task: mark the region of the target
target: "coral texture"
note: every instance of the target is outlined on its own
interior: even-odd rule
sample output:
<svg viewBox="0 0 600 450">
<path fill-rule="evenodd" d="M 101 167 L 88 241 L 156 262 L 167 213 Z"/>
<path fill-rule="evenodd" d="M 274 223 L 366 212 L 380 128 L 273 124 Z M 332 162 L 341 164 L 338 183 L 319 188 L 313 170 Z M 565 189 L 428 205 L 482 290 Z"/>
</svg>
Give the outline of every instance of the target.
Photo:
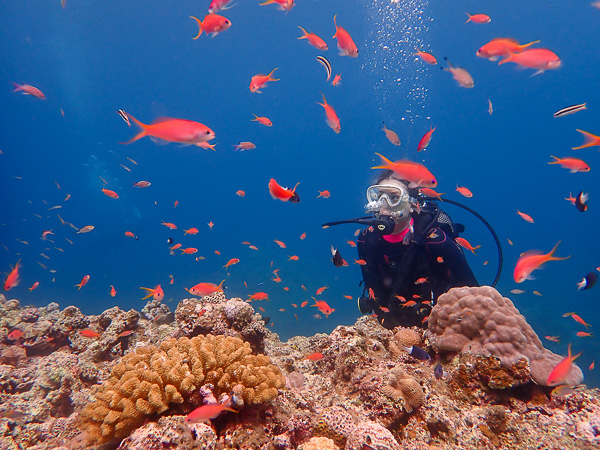
<svg viewBox="0 0 600 450">
<path fill-rule="evenodd" d="M 363 422 L 351 432 L 346 443 L 345 450 L 361 450 L 369 448 L 380 450 L 401 450 L 400 446 L 392 434 L 388 429 L 377 423 L 371 422 Z"/>
<path fill-rule="evenodd" d="M 394 369 L 390 372 L 388 383 L 387 385 L 383 386 L 381 390 L 383 394 L 389 397 L 396 402 L 401 400 L 403 401 L 404 409 L 409 413 L 423 405 L 425 401 L 425 395 L 421 386 L 415 378 L 409 375 L 402 369 L 398 367 Z"/>
<path fill-rule="evenodd" d="M 313 437 L 308 441 L 298 447 L 298 450 L 338 450 L 339 448 L 337 447 L 332 439 L 323 436 L 321 437 Z"/>
<path fill-rule="evenodd" d="M 420 345 L 422 340 L 421 334 L 414 329 L 401 327 L 394 328 L 394 340 L 390 342 L 390 347 L 394 343 L 400 346 L 405 347 L 411 347 L 415 345 Z"/>
<path fill-rule="evenodd" d="M 314 427 L 313 432 L 316 436 L 324 436 L 332 439 L 336 445 L 342 447 L 345 445 L 347 437 L 356 426 L 352 417 L 343 407 L 337 406 L 333 406 L 325 409 L 321 414 Z"/>
<path fill-rule="evenodd" d="M 532 380 L 541 385 L 546 385 L 546 381 L 552 370 L 563 358 L 544 348 L 538 336 L 509 299 L 504 297 L 491 286 L 454 288 L 439 297 L 429 319 L 429 330 L 433 346 L 438 350 L 459 352 L 485 356 L 493 355 L 499 357 L 503 366 L 510 367 L 521 358 L 526 358 L 529 362 Z M 570 385 L 578 385 L 584 380 L 580 367 L 574 365 L 566 381 Z"/>
<path fill-rule="evenodd" d="M 110 378 L 103 384 L 96 396 L 96 401 L 88 405 L 82 413 L 82 421 L 88 432 L 90 442 L 102 443 L 127 436 L 131 431 L 140 426 L 149 414 L 166 412 L 171 403 L 181 403 L 202 385 L 209 383 L 213 384 L 215 394 L 229 393 L 235 385 L 243 385 L 243 401 L 248 404 L 264 403 L 274 399 L 286 381 L 278 368 L 270 363 L 270 359 L 263 355 L 253 355 L 249 344 L 238 338 L 208 335 L 191 338 L 169 339 L 156 348 L 155 346 L 139 347 L 135 352 L 127 355 L 112 369 Z"/>
</svg>

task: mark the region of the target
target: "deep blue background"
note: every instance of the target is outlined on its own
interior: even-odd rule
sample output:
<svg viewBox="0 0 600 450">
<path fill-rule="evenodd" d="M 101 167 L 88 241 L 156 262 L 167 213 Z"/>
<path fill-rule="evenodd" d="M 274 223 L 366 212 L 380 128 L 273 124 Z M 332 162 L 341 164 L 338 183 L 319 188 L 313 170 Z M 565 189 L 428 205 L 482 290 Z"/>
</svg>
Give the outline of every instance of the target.
<svg viewBox="0 0 600 450">
<path fill-rule="evenodd" d="M 114 2 L 69 0 L 66 10 L 56 1 L 3 2 L 0 17 L 0 103 L 0 192 L 0 270 L 6 272 L 21 257 L 22 283 L 8 294 L 26 304 L 74 304 L 90 315 L 112 306 L 141 309 L 142 286 L 162 285 L 172 308 L 196 282 L 226 280 L 226 295 L 244 297 L 260 289 L 270 293 L 271 302 L 260 302 L 281 337 L 332 330 L 338 324 L 352 324 L 358 315 L 355 304 L 341 295 L 359 296 L 360 267 L 336 268 L 330 262 L 330 247 L 333 243 L 351 263 L 357 255 L 344 241 L 353 237 L 353 225 L 322 230 L 320 223 L 363 215 L 366 188 L 374 177 L 375 150 L 393 159 L 405 157 L 424 162 L 438 178 L 440 191 L 478 211 L 495 227 L 504 247 L 505 269 L 497 288 L 512 299 L 540 336 L 561 335 L 561 344 L 544 341 L 547 347 L 562 355 L 571 341 L 590 385 L 600 385 L 600 379 L 587 370 L 598 349 L 596 338 L 576 338 L 582 327 L 561 314 L 574 310 L 594 326 L 598 325 L 598 288 L 577 293 L 575 283 L 600 264 L 597 234 L 599 149 L 569 150 L 583 141 L 576 127 L 600 135 L 597 48 L 600 13 L 586 2 L 455 1 L 439 4 L 411 1 L 302 0 L 288 13 L 247 0 L 225 12 L 233 27 L 215 38 L 192 39 L 198 28 L 189 15 L 204 16 L 209 2 L 124 1 Z M 120 107 L 146 123 L 164 115 L 203 122 L 216 131 L 217 152 L 172 144 L 160 147 L 146 138 L 128 146 L 119 145 L 134 135 L 115 112 Z M 495 37 L 513 37 L 523 43 L 538 39 L 562 58 L 563 67 L 534 77 L 511 64 L 501 65 L 474 56 L 477 48 Z M 464 236 L 482 250 L 468 258 L 481 283 L 491 283 L 498 259 L 491 236 L 476 219 L 449 204 L 446 211 L 468 227 Z M 532 280 L 516 286 L 511 274 L 519 254 L 532 248 L 547 251 L 560 239 L 559 255 L 573 255 L 568 261 L 550 263 Z M 358 42 L 359 58 L 339 57 L 333 38 L 333 14 Z M 337 310 L 328 319 L 314 320 L 315 308 L 293 309 L 323 285 L 330 286 L 322 296 Z M 281 203 L 270 198 L 266 186 L 271 176 L 287 187 L 299 183 L 300 204 Z M 459 88 L 448 72 L 442 71 L 444 57 L 473 74 L 475 89 Z M 573 174 L 549 162 L 550 155 L 582 157 L 593 171 Z M 260 95 L 249 93 L 250 76 L 274 69 L 281 81 L 270 83 Z M 338 136 L 325 124 L 320 91 L 341 117 L 342 131 Z M 11 93 L 11 81 L 36 85 L 48 96 L 46 101 Z M 322 53 L 300 39 L 299 24 L 327 40 L 330 50 Z M 335 73 L 342 73 L 342 86 L 332 87 L 314 56 L 327 55 Z M 591 193 L 590 210 L 582 214 L 563 198 L 583 190 Z M 168 255 L 167 237 L 200 250 L 195 256 Z M 587 101 L 589 110 L 555 120 L 551 114 L 564 106 Z M 413 56 L 415 45 L 434 53 L 442 64 L 430 67 Z M 430 124 L 437 127 L 428 150 L 418 154 L 415 146 Z M 95 231 L 74 237 L 72 228 L 61 226 L 55 213 L 78 226 L 95 225 Z M 379 128 L 383 121 L 400 135 L 402 147 L 391 146 Z M 465 11 L 491 15 L 491 24 L 465 24 Z M 116 201 L 101 194 L 102 176 L 121 197 Z M 256 150 L 234 153 L 233 144 L 247 140 L 257 143 Z M 253 113 L 270 117 L 275 125 L 269 129 L 251 121 Z M 471 188 L 475 197 L 466 200 L 454 191 L 457 183 Z M 149 189 L 133 189 L 130 184 L 143 179 L 153 182 Z M 516 215 L 516 208 L 533 216 L 536 223 L 528 224 Z M 90 273 L 91 281 L 79 292 L 72 286 Z M 38 238 L 48 228 L 54 230 L 53 243 Z M 241 260 L 227 272 L 221 267 L 233 256 Z M 197 236 L 183 236 L 182 228 L 199 227 Z M 281 284 L 271 282 L 273 268 L 280 268 Z M 161 219 L 179 225 L 174 232 L 161 226 Z M 323 188 L 331 191 L 330 199 L 315 198 Z M 257 253 L 240 244 L 246 240 L 259 247 Z M 140 236 L 138 242 L 123 235 L 127 229 Z M 272 239 L 284 240 L 289 248 L 281 250 Z M 115 299 L 108 295 L 110 283 L 119 291 Z M 41 286 L 30 294 L 26 289 L 36 280 Z M 487 98 L 493 101 L 494 115 L 487 113 Z M 528 291 L 521 295 L 508 294 L 515 287 Z M 239 188 L 247 192 L 243 199 L 234 194 Z M 288 261 L 288 255 L 299 255 L 300 261 Z M 42 269 L 37 260 L 57 273 Z"/>
</svg>

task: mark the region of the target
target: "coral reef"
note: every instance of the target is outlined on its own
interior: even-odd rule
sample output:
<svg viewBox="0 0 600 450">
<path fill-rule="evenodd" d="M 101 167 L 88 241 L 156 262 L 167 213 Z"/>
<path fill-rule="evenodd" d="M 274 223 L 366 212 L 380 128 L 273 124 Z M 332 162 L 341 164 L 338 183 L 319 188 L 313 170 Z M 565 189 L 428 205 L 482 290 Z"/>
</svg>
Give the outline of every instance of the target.
<svg viewBox="0 0 600 450">
<path fill-rule="evenodd" d="M 441 296 L 433 309 L 428 322 L 429 336 L 434 348 L 439 351 L 468 352 L 474 355 L 497 356 L 504 367 L 511 367 L 520 359 L 524 358 L 529 362 L 531 377 L 539 385 L 546 385 L 546 381 L 552 370 L 563 358 L 544 348 L 538 336 L 509 299 L 504 297 L 491 286 L 454 288 Z M 579 385 L 583 380 L 583 373 L 578 366 L 574 365 L 566 381 L 570 385 Z"/>
<path fill-rule="evenodd" d="M 254 344 L 237 340 L 243 329 L 264 329 L 262 319 L 238 299 L 225 299 L 222 293 L 185 303 L 187 308 L 200 307 L 194 318 L 166 323 L 151 313 L 167 311 L 154 301 L 143 314 L 113 308 L 98 316 L 86 316 L 76 307 L 61 308 L 55 303 L 42 308 L 21 307 L 19 301 L 0 299 L 0 448 L 42 450 L 126 449 L 217 450 L 250 449 L 292 450 L 377 449 L 408 448 L 412 450 L 525 448 L 600 449 L 600 391 L 580 386 L 560 397 L 550 395 L 551 389 L 530 381 L 529 362 L 523 357 L 507 367 L 498 356 L 470 353 L 435 355 L 424 339 L 419 343 L 435 358 L 435 362 L 418 360 L 397 349 L 404 342 L 370 316 L 360 317 L 353 326 L 339 326 L 331 333 L 304 337 L 300 335 L 282 343 L 269 329 L 254 335 Z M 237 376 L 260 375 L 260 365 L 242 367 L 249 358 L 266 363 L 274 375 L 279 367 L 277 397 L 257 395 L 261 385 L 249 388 L 239 383 Z M 185 415 L 203 402 L 221 401 L 228 396 L 239 413 L 225 413 L 208 423 L 186 424 Z M 98 447 L 97 434 L 116 426 L 103 420 L 112 410 L 111 421 L 126 411 L 142 418 L 131 433 Z M 214 358 L 203 358 L 203 352 L 215 355 L 215 342 L 238 342 Z M 209 308 L 214 316 L 214 331 L 203 320 Z M 325 356 L 317 361 L 306 360 L 306 354 L 319 352 Z M 79 333 L 87 328 L 99 334 L 88 339 Z M 443 375 L 433 376 L 438 359 L 443 365 Z M 24 335 L 15 341 L 8 334 L 18 328 Z M 239 370 L 218 369 L 217 360 Z M 259 345 L 264 349 L 262 358 L 251 351 Z M 180 395 L 183 403 L 167 402 L 169 394 L 176 401 Z M 89 418 L 94 409 L 100 413 L 97 420 Z M 204 375 L 200 382 L 194 374 L 198 370 Z M 259 398 L 272 400 L 254 405 Z M 402 390 L 406 381 L 411 389 Z"/>
<path fill-rule="evenodd" d="M 180 404 L 198 388 L 209 383 L 215 386 L 215 394 L 229 393 L 237 385 L 243 385 L 242 396 L 245 404 L 255 404 L 267 402 L 275 398 L 284 384 L 284 379 L 279 369 L 271 364 L 269 358 L 263 355 L 253 355 L 249 345 L 240 339 L 231 337 L 207 335 L 191 338 L 168 339 L 159 346 L 140 347 L 127 355 L 112 369 L 110 378 L 102 385 L 94 403 L 88 404 L 81 414 L 83 425 L 87 430 L 90 442 L 102 443 L 127 436 L 131 431 L 140 426 L 149 414 L 166 412 L 172 402 Z"/>
</svg>

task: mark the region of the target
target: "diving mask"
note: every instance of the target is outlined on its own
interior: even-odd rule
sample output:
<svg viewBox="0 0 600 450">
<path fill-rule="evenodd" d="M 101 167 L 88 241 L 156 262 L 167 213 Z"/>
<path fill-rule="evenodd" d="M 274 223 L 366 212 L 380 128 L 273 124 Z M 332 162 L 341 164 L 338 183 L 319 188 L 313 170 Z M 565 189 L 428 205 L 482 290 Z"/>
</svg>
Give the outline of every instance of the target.
<svg viewBox="0 0 600 450">
<path fill-rule="evenodd" d="M 410 197 L 406 189 L 400 186 L 380 185 L 372 185 L 367 190 L 368 209 L 378 209 L 384 206 L 384 201 L 386 202 L 389 208 L 402 209 L 405 203 L 410 203 Z"/>
</svg>

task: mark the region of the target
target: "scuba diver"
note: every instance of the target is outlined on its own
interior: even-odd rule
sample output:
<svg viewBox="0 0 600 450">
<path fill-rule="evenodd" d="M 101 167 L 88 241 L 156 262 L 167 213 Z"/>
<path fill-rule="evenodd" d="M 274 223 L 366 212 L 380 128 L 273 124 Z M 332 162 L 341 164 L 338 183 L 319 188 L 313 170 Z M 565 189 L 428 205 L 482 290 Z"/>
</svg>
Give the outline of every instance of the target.
<svg viewBox="0 0 600 450">
<path fill-rule="evenodd" d="M 374 313 L 384 328 L 392 329 L 397 326 L 412 326 L 427 327 L 426 321 L 438 297 L 453 287 L 479 286 L 461 248 L 454 239 L 465 229 L 462 225 L 456 223 L 429 198 L 419 193 L 418 188 L 410 189 L 407 181 L 399 179 L 392 170 L 384 170 L 367 190 L 367 208 L 381 224 L 363 229 L 357 240 L 358 257 L 364 262 L 361 266 L 364 286 L 363 294 L 358 300 L 359 311 L 364 314 Z"/>
</svg>

